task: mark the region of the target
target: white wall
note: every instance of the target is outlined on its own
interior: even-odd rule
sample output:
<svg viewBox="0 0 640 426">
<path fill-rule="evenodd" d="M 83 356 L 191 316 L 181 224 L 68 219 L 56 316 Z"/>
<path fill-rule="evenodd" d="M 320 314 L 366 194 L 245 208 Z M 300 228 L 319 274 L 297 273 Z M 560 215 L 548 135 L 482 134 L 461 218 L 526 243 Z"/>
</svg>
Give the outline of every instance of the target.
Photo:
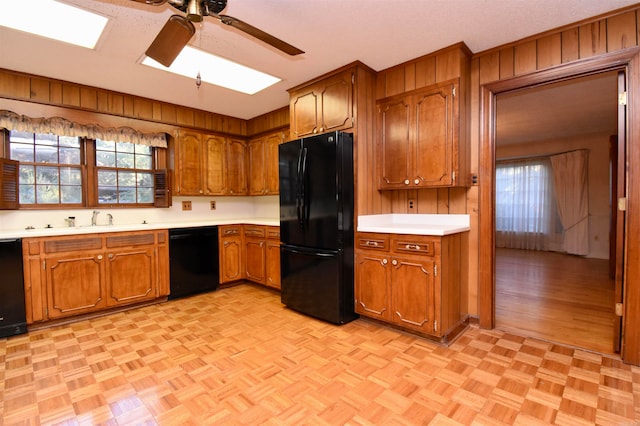
<svg viewBox="0 0 640 426">
<path fill-rule="evenodd" d="M 0 230 L 23 229 L 28 226 L 43 228 L 50 225 L 56 228 L 68 226 L 64 219 L 70 216 L 76 216 L 76 226 L 90 225 L 93 210 L 101 211 L 98 217 L 98 224 L 107 224 L 107 213 L 112 213 L 114 225 L 121 225 L 138 224 L 144 221 L 148 223 L 171 223 L 234 219 L 238 220 L 256 218 L 279 219 L 279 203 L 278 196 L 270 196 L 250 197 L 173 197 L 173 206 L 169 208 L 109 208 L 56 210 L 32 210 L 0 211 Z M 192 201 L 192 211 L 182 211 L 182 200 Z M 210 210 L 210 204 L 212 200 L 216 200 L 216 210 Z"/>
</svg>

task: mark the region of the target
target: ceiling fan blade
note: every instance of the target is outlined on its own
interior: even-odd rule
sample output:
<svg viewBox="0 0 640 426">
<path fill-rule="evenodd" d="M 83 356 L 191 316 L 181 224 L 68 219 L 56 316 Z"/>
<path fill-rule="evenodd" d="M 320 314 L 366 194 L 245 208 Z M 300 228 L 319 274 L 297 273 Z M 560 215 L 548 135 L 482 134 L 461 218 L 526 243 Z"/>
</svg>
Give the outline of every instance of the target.
<svg viewBox="0 0 640 426">
<path fill-rule="evenodd" d="M 160 63 L 166 67 L 170 66 L 174 60 L 186 45 L 195 33 L 196 29 L 192 22 L 180 15 L 172 15 L 156 37 L 145 53 L 149 57 Z"/>
<path fill-rule="evenodd" d="M 226 15 L 214 15 L 210 15 L 216 17 L 224 24 L 231 26 L 248 34 L 292 56 L 305 53 L 305 52 L 271 35 L 259 29 L 236 18 Z"/>
</svg>

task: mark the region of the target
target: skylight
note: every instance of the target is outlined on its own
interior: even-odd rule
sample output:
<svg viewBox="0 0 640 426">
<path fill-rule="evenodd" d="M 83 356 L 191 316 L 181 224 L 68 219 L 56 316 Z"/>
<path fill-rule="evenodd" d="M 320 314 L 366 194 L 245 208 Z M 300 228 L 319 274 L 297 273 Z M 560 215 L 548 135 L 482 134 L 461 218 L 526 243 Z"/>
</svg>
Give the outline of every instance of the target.
<svg viewBox="0 0 640 426">
<path fill-rule="evenodd" d="M 251 95 L 256 93 L 280 81 L 278 78 L 194 48 L 187 45 L 168 68 L 148 57 L 143 60 L 143 64 L 194 79 L 200 73 L 201 81 Z"/>
<path fill-rule="evenodd" d="M 31 0 L 27 1 L 3 0 L 0 4 L 0 26 L 2 26 L 91 49 L 95 47 L 108 21 L 106 17 L 53 0 Z"/>
</svg>

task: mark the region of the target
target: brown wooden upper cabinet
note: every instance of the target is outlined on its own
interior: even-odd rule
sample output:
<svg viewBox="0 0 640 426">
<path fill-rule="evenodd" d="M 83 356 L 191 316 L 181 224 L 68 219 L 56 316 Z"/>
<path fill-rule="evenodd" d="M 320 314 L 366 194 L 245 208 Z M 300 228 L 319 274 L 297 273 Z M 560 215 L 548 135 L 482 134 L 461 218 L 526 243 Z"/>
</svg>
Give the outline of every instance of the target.
<svg viewBox="0 0 640 426">
<path fill-rule="evenodd" d="M 308 84 L 290 89 L 290 125 L 292 138 L 298 138 L 308 135 L 352 128 L 354 124 L 353 91 L 355 75 L 353 69 L 347 69 L 331 75 L 325 76 Z"/>
<path fill-rule="evenodd" d="M 205 134 L 194 131 L 185 130 L 180 131 L 174 147 L 174 195 L 182 196 L 213 195 L 247 195 L 248 191 L 247 182 L 246 152 L 248 146 L 244 140 L 228 138 L 219 135 Z"/>
<path fill-rule="evenodd" d="M 468 163 L 466 156 L 466 146 L 460 146 L 467 141 L 460 138 L 460 90 L 459 79 L 453 79 L 399 95 L 382 99 L 377 102 L 377 149 L 378 189 L 397 189 L 462 186 L 467 185 Z"/>
<path fill-rule="evenodd" d="M 251 140 L 248 145 L 249 179 L 249 195 L 277 195 L 279 191 L 278 166 L 278 146 L 286 140 L 288 132 L 278 131 Z"/>
</svg>

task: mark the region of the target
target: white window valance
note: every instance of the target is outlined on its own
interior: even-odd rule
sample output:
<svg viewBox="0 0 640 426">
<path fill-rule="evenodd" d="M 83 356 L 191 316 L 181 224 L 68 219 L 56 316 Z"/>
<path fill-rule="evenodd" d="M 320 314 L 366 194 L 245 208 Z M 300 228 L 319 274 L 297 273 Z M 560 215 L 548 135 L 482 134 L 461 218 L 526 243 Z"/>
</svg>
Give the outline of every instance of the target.
<svg viewBox="0 0 640 426">
<path fill-rule="evenodd" d="M 84 124 L 76 123 L 60 117 L 42 118 L 33 118 L 22 115 L 6 110 L 0 110 L 0 128 L 27 132 L 91 138 L 89 139 L 99 139 L 107 141 L 124 142 L 129 142 L 154 147 L 167 148 L 166 133 L 143 133 L 129 127 L 105 127 L 95 124 Z"/>
</svg>

